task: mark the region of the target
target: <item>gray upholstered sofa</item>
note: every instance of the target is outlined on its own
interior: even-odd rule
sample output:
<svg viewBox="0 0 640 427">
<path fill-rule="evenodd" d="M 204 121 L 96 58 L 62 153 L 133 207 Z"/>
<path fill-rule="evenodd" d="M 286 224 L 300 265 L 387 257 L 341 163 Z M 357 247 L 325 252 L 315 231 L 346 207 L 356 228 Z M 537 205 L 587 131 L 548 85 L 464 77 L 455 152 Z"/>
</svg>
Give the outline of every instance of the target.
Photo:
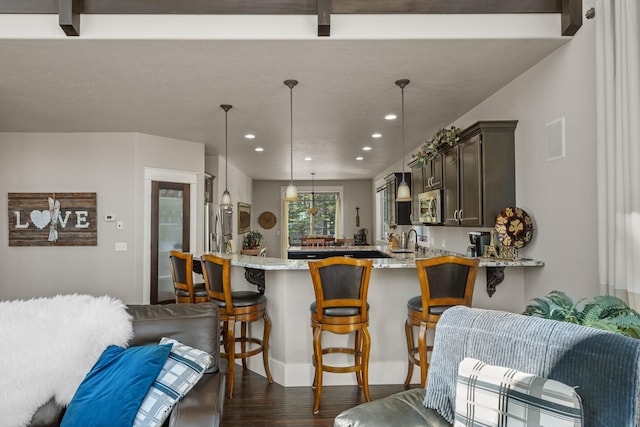
<svg viewBox="0 0 640 427">
<path fill-rule="evenodd" d="M 388 426 L 427 426 L 442 427 L 452 425 L 455 405 L 455 387 L 458 365 L 467 356 L 493 365 L 504 366 L 562 382 L 575 387 L 582 400 L 584 427 L 629 427 L 638 425 L 638 399 L 640 376 L 640 341 L 611 333 L 577 325 L 498 311 L 455 307 L 448 310 L 438 323 L 426 389 L 412 389 L 381 399 L 350 408 L 337 416 L 334 422 L 335 427 Z"/>
<path fill-rule="evenodd" d="M 220 326 L 218 306 L 209 302 L 200 304 L 136 305 L 131 305 L 126 308 L 132 318 L 134 336 L 129 342 L 129 346 L 157 344 L 162 337 L 170 337 L 190 346 L 207 352 L 212 355 L 215 364 L 175 407 L 165 425 L 188 427 L 208 426 L 207 427 L 221 426 L 226 382 L 226 360 L 221 360 L 219 354 Z M 52 400 L 38 409 L 29 426 L 37 427 L 59 426 L 65 409 Z"/>
</svg>

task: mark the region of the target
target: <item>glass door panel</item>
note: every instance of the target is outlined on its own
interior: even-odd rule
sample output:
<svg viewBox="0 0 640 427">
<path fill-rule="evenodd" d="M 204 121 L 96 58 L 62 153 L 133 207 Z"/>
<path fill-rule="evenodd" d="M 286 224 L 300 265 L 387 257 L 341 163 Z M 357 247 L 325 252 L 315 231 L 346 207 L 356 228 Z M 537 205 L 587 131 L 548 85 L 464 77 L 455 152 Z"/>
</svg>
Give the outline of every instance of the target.
<svg viewBox="0 0 640 427">
<path fill-rule="evenodd" d="M 170 271 L 169 254 L 171 250 L 189 251 L 189 184 L 184 184 L 161 182 L 152 182 L 152 269 L 151 304 L 173 302 L 175 298 L 172 278 Z"/>
</svg>

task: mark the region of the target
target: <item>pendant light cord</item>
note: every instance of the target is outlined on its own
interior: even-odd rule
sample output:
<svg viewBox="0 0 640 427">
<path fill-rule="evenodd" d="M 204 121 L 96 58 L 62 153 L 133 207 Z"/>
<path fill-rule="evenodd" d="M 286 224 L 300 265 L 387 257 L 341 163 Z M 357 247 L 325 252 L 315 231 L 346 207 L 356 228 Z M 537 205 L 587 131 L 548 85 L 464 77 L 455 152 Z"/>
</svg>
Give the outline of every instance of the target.
<svg viewBox="0 0 640 427">
<path fill-rule="evenodd" d="M 228 135 L 228 109 L 225 109 L 225 191 L 229 190 L 228 189 Z"/>
<path fill-rule="evenodd" d="M 228 111 L 233 107 L 227 104 L 223 104 L 219 106 L 224 110 L 225 114 L 225 191 L 224 189 L 221 205 L 231 205 L 231 199 L 230 195 L 228 191 Z"/>
<path fill-rule="evenodd" d="M 405 182 L 405 166 L 404 162 L 405 156 L 405 125 L 404 90 L 404 86 L 402 86 L 401 89 L 402 107 L 401 105 L 402 122 L 401 124 L 402 128 L 401 132 L 402 138 L 402 151 L 403 149 L 402 156 L 402 181 Z"/>
<path fill-rule="evenodd" d="M 293 98 L 292 94 L 293 90 L 293 86 L 290 86 L 290 182 L 292 185 L 293 181 Z"/>
</svg>

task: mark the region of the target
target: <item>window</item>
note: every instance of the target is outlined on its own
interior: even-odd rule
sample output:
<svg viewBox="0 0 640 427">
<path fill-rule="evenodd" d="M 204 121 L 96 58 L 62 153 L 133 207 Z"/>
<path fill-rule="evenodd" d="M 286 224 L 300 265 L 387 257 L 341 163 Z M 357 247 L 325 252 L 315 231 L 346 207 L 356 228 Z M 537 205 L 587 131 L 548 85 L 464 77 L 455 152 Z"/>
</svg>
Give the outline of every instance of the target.
<svg viewBox="0 0 640 427">
<path fill-rule="evenodd" d="M 287 234 L 290 245 L 295 246 L 300 245 L 301 237 L 316 236 L 341 236 L 341 226 L 340 191 L 333 191 L 315 192 L 314 207 L 318 209 L 316 215 L 312 215 L 307 211 L 311 206 L 311 192 L 303 191 L 299 191 L 299 201 L 293 202 L 285 202 L 285 208 L 287 223 Z"/>
</svg>

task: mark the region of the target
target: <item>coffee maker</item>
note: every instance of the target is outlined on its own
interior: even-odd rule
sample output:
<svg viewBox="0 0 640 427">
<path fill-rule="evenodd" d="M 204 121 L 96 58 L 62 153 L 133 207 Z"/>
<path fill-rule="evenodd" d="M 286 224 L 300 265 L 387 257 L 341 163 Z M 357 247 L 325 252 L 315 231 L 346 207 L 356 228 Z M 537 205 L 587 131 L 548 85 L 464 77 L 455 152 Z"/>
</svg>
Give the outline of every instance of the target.
<svg viewBox="0 0 640 427">
<path fill-rule="evenodd" d="M 483 257 L 484 251 L 485 246 L 490 244 L 491 240 L 491 233 L 488 231 L 474 231 L 468 233 L 471 245 L 466 252 L 471 256 Z"/>
</svg>

